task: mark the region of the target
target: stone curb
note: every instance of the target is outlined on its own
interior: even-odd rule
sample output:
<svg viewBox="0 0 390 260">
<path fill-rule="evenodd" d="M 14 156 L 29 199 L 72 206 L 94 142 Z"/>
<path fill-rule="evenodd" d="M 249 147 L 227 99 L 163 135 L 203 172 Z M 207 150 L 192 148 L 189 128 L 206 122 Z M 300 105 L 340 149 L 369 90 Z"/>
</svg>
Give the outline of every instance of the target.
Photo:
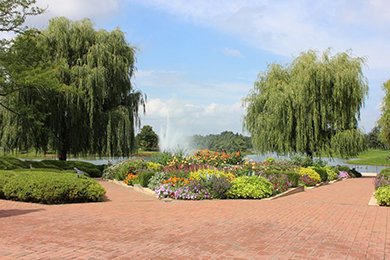
<svg viewBox="0 0 390 260">
<path fill-rule="evenodd" d="M 135 191 L 151 196 L 156 197 L 156 196 L 155 192 L 151 190 L 148 188 L 143 187 L 139 184 L 134 184 L 134 191 Z"/>
<path fill-rule="evenodd" d="M 288 190 L 282 193 L 275 196 L 269 198 L 261 199 L 262 200 L 274 200 L 279 198 L 288 196 L 299 192 L 303 192 L 304 190 L 304 186 L 299 186 L 297 187 L 288 189 Z"/>
<path fill-rule="evenodd" d="M 368 203 L 369 206 L 379 206 L 378 202 L 377 204 L 377 199 L 375 197 L 375 191 L 374 191 Z"/>
<path fill-rule="evenodd" d="M 126 187 L 132 189 L 137 192 L 142 193 L 146 195 L 156 197 L 155 193 L 151 190 L 149 188 L 145 188 L 138 184 L 133 185 L 135 186 L 130 186 L 121 181 L 115 179 L 113 180 L 107 180 L 105 181 L 111 182 L 118 185 Z"/>
</svg>

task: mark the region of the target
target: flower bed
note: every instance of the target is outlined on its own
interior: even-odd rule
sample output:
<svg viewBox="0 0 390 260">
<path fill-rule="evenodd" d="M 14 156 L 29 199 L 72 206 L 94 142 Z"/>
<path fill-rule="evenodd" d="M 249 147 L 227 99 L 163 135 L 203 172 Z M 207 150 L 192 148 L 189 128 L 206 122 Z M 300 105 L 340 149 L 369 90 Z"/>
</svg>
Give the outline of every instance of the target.
<svg viewBox="0 0 390 260">
<path fill-rule="evenodd" d="M 167 198 L 189 200 L 218 199 L 243 199 L 260 199 L 278 195 L 288 190 L 292 187 L 303 186 L 314 186 L 322 182 L 327 182 L 336 178 L 345 178 L 349 177 L 348 173 L 329 166 L 323 167 L 317 165 L 313 167 L 306 167 L 296 163 L 285 161 L 280 161 L 270 158 L 263 162 L 255 162 L 246 159 L 239 153 L 230 154 L 225 151 L 218 153 L 203 151 L 190 156 L 183 156 L 183 154 L 172 154 L 164 153 L 159 155 L 150 162 L 143 160 L 127 160 L 111 165 L 104 170 L 103 176 L 108 179 L 118 179 L 129 185 L 139 184 L 154 191 L 158 198 Z"/>
</svg>

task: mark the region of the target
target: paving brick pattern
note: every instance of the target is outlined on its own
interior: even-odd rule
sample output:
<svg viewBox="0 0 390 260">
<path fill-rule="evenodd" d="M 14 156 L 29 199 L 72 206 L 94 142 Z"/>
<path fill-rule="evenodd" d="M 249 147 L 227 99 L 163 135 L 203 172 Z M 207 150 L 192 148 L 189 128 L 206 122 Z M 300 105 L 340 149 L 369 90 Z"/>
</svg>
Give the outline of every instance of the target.
<svg viewBox="0 0 390 260">
<path fill-rule="evenodd" d="M 102 203 L 59 205 L 44 205 L 0 200 L 0 259 L 245 259 L 390 259 L 390 208 L 378 207 L 367 205 L 373 190 L 373 178 L 350 179 L 271 201 L 251 200 L 177 201 L 166 202 L 135 192 L 131 189 L 107 182 L 99 181 L 107 189 L 107 201 Z"/>
</svg>

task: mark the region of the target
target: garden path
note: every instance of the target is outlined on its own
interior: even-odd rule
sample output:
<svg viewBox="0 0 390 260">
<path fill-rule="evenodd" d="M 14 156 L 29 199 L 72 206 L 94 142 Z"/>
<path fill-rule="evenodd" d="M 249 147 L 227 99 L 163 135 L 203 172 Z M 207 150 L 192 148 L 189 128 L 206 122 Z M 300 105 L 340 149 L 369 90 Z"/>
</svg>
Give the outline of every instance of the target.
<svg viewBox="0 0 390 260">
<path fill-rule="evenodd" d="M 131 189 L 105 181 L 98 181 L 106 188 L 108 201 L 101 203 L 58 205 L 44 205 L 0 200 L 0 259 L 220 259 L 381 259 L 390 258 L 390 208 L 367 205 L 373 190 L 373 177 L 350 179 L 271 201 L 250 200 L 178 201 L 166 202 L 135 192 Z"/>
</svg>

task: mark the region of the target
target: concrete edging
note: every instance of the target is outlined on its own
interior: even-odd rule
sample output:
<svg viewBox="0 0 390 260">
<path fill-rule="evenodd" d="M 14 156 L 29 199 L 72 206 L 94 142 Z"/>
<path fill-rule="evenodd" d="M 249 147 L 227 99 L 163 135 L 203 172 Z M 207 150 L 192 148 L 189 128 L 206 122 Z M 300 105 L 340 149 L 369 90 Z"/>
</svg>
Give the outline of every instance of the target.
<svg viewBox="0 0 390 260">
<path fill-rule="evenodd" d="M 305 190 L 304 186 L 297 186 L 299 187 L 290 188 L 286 191 L 280 194 L 278 194 L 272 197 L 263 199 L 261 200 L 274 200 L 279 198 L 288 196 L 299 192 L 303 192 Z"/>
<path fill-rule="evenodd" d="M 379 205 L 376 198 L 375 197 L 375 191 L 374 191 L 368 203 L 369 206 L 379 206 Z"/>
</svg>

